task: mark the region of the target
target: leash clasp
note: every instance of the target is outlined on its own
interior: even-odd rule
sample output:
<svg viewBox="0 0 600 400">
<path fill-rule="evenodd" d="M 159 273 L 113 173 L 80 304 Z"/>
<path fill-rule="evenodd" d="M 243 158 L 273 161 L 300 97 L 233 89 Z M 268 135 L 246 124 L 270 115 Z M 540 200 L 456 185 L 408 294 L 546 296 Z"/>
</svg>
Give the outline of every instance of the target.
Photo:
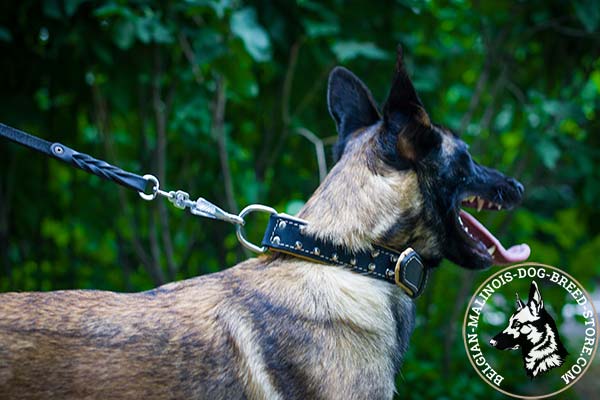
<svg viewBox="0 0 600 400">
<path fill-rule="evenodd" d="M 161 190 L 159 180 L 153 175 L 147 174 L 142 177 L 152 184 L 152 193 L 137 192 L 141 198 L 148 201 L 154 200 L 159 195 L 166 198 L 176 207 L 182 209 L 189 208 L 191 214 L 199 216 L 228 222 L 236 225 L 236 235 L 239 241 L 243 246 L 256 253 L 264 253 L 268 250 L 266 246 L 259 247 L 246 239 L 243 227 L 245 223 L 244 217 L 253 212 L 265 212 L 271 214 L 277 214 L 276 210 L 268 206 L 257 204 L 253 204 L 246 207 L 237 215 L 226 212 L 214 204 L 201 197 L 195 201 L 191 200 L 188 193 L 181 190 L 168 192 Z"/>
<path fill-rule="evenodd" d="M 187 192 L 180 190 L 167 192 L 160 189 L 160 184 L 157 178 L 151 174 L 147 174 L 142 177 L 152 183 L 152 193 L 147 194 L 142 192 L 138 192 L 141 198 L 148 201 L 154 200 L 159 195 L 165 197 L 176 207 L 180 209 L 184 209 L 188 208 L 193 215 L 219 220 L 231 223 L 239 226 L 244 224 L 243 218 L 234 214 L 230 214 L 202 197 L 198 198 L 196 201 L 190 200 L 190 196 Z"/>
</svg>

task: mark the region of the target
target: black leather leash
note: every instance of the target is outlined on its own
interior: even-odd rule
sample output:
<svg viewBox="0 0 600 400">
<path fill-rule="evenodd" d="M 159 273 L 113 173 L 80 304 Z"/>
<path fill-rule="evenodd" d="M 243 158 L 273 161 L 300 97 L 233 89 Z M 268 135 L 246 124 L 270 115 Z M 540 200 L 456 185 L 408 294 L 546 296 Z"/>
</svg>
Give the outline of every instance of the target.
<svg viewBox="0 0 600 400">
<path fill-rule="evenodd" d="M 429 273 L 417 252 L 410 247 L 400 253 L 390 249 L 374 245 L 371 251 L 351 252 L 343 247 L 334 245 L 306 234 L 305 229 L 307 222 L 282 214 L 272 214 L 261 244 L 272 250 L 327 264 L 339 265 L 371 277 L 395 284 L 402 288 L 411 298 L 417 298 L 423 291 L 426 285 Z"/>
<path fill-rule="evenodd" d="M 0 136 L 7 138 L 12 141 L 65 162 L 75 167 L 100 177 L 117 183 L 127 188 L 144 193 L 150 180 L 136 174 L 125 171 L 104 161 L 96 159 L 86 154 L 78 152 L 66 146 L 59 143 L 52 143 L 19 130 L 0 123 Z"/>
<path fill-rule="evenodd" d="M 408 248 L 401 253 L 379 246 L 373 246 L 373 250 L 353 253 L 342 247 L 334 245 L 307 235 L 305 229 L 307 222 L 284 214 L 277 213 L 274 209 L 261 205 L 249 205 L 237 215 L 228 213 L 203 198 L 199 198 L 195 201 L 189 199 L 189 194 L 180 190 L 167 192 L 160 189 L 158 178 L 151 175 L 141 176 L 121 169 L 106 162 L 76 151 L 60 143 L 52 143 L 19 130 L 0 123 L 0 136 L 22 145 L 60 160 L 78 168 L 136 191 L 145 200 L 153 200 L 159 195 L 165 197 L 177 207 L 183 209 L 188 208 L 192 214 L 204 217 L 221 220 L 235 224 L 237 236 L 242 245 L 255 252 L 263 253 L 268 249 L 323 263 L 346 267 L 363 274 L 398 285 L 412 298 L 418 297 L 422 292 L 427 282 L 428 272 L 419 256 L 412 248 Z M 245 223 L 244 216 L 254 211 L 269 212 L 271 216 L 262 243 L 262 247 L 255 246 L 245 238 L 243 227 Z M 152 184 L 150 194 L 145 194 L 148 183 Z"/>
</svg>

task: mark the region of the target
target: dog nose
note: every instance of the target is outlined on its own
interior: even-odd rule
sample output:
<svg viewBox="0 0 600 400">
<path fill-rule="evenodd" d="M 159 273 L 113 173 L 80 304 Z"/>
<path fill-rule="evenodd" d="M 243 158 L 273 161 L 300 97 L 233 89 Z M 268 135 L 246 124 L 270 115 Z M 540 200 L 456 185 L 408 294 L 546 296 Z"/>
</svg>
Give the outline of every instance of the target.
<svg viewBox="0 0 600 400">
<path fill-rule="evenodd" d="M 497 341 L 493 339 L 492 338 L 489 342 L 491 346 L 496 347 Z"/>
<path fill-rule="evenodd" d="M 508 181 L 511 185 L 513 185 L 520 195 L 522 195 L 524 192 L 524 187 L 520 182 L 513 178 L 509 178 Z"/>
</svg>

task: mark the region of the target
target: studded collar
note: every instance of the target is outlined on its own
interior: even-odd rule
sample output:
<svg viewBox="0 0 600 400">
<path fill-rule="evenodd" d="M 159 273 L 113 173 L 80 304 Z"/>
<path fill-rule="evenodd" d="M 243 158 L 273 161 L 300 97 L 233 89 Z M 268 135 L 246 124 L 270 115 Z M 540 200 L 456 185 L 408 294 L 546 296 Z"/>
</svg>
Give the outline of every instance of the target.
<svg viewBox="0 0 600 400">
<path fill-rule="evenodd" d="M 373 246 L 372 251 L 351 252 L 346 248 L 323 241 L 306 234 L 307 222 L 284 214 L 272 214 L 262 241 L 262 245 L 276 252 L 280 252 L 322 263 L 341 266 L 370 277 L 395 284 L 404 290 L 409 297 L 416 298 L 422 293 L 426 285 L 428 277 L 428 272 L 417 252 L 410 247 L 400 253 L 390 249 L 379 246 Z"/>
</svg>

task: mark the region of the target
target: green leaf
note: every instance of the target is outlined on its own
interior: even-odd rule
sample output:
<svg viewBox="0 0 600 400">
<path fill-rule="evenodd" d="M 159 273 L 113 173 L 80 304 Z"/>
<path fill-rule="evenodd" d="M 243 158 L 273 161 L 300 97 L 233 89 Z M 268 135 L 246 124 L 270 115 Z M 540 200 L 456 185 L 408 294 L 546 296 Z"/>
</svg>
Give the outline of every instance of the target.
<svg viewBox="0 0 600 400">
<path fill-rule="evenodd" d="M 70 237 L 69 231 L 65 223 L 48 218 L 46 218 L 42 221 L 41 228 L 41 232 L 42 236 L 46 237 L 54 241 L 58 247 L 64 248 L 68 245 Z"/>
<path fill-rule="evenodd" d="M 209 64 L 217 58 L 227 53 L 229 49 L 225 46 L 223 36 L 217 30 L 206 28 L 202 28 L 197 31 L 197 36 L 193 38 L 194 61 L 199 65 Z"/>
<path fill-rule="evenodd" d="M 164 44 L 168 44 L 173 42 L 173 36 L 167 27 L 160 23 L 155 23 L 154 26 L 153 36 L 154 42 Z"/>
<path fill-rule="evenodd" d="M 265 30 L 258 23 L 255 9 L 251 7 L 247 7 L 233 13 L 230 23 L 231 31 L 242 40 L 246 49 L 255 61 L 263 62 L 271 60 L 271 53 L 270 40 Z"/>
<path fill-rule="evenodd" d="M 509 129 L 513 121 L 514 115 L 514 111 L 512 106 L 506 105 L 503 110 L 499 112 L 495 119 L 495 128 L 499 131 L 503 131 Z"/>
<path fill-rule="evenodd" d="M 51 18 L 57 19 L 61 19 L 62 18 L 62 14 L 60 2 L 57 0 L 46 0 L 43 2 L 43 6 L 44 14 L 47 16 Z"/>
<path fill-rule="evenodd" d="M 82 4 L 88 0 L 65 0 L 64 5 L 65 12 L 68 17 L 69 17 L 73 16 L 81 4 Z"/>
<path fill-rule="evenodd" d="M 204 7 L 212 9 L 219 19 L 222 19 L 225 15 L 225 13 L 233 7 L 234 3 L 232 0 L 188 0 L 184 3 L 188 3 L 191 7 L 200 7 L 204 8 Z"/>
<path fill-rule="evenodd" d="M 339 24 L 337 22 L 322 22 L 309 20 L 305 20 L 304 23 L 305 30 L 308 37 L 314 38 L 326 36 L 332 36 L 338 34 L 340 30 Z"/>
<path fill-rule="evenodd" d="M 128 17 L 132 17 L 133 15 L 132 11 L 128 8 L 124 6 L 113 3 L 109 3 L 105 5 L 98 8 L 94 11 L 94 15 L 99 18 L 104 18 L 116 16 Z"/>
<path fill-rule="evenodd" d="M 40 109 L 40 110 L 45 111 L 49 110 L 52 104 L 52 102 L 50 98 L 48 88 L 44 87 L 38 90 L 35 94 L 35 99 L 37 104 Z"/>
<path fill-rule="evenodd" d="M 0 27 L 0 41 L 8 42 L 12 42 L 12 36 L 9 30 L 1 26 Z"/>
<path fill-rule="evenodd" d="M 208 0 L 207 2 L 209 6 L 213 9 L 217 16 L 221 19 L 225 16 L 226 11 L 230 10 L 233 7 L 234 3 L 232 0 Z"/>
<path fill-rule="evenodd" d="M 538 142 L 536 147 L 536 151 L 542 160 L 543 164 L 549 169 L 554 169 L 559 158 L 561 154 L 560 148 L 548 138 L 544 138 Z"/>
<path fill-rule="evenodd" d="M 138 18 L 135 23 L 135 30 L 137 38 L 142 42 L 146 44 L 151 42 L 152 38 L 152 19 L 147 17 Z"/>
<path fill-rule="evenodd" d="M 371 42 L 343 41 L 338 41 L 331 47 L 338 60 L 345 62 L 359 57 L 363 57 L 368 59 L 377 60 L 388 59 L 388 54 Z"/>
<path fill-rule="evenodd" d="M 600 93 L 600 70 L 594 70 L 590 75 L 590 81 L 593 82 L 594 87 L 596 88 L 596 92 L 599 93 Z"/>
<path fill-rule="evenodd" d="M 130 48 L 133 44 L 135 40 L 136 32 L 136 26 L 129 20 L 119 20 L 115 25 L 113 33 L 113 39 L 116 45 L 121 49 L 125 50 Z"/>
<path fill-rule="evenodd" d="M 575 13 L 586 30 L 586 31 L 590 33 L 596 31 L 599 25 L 600 21 L 600 7 L 597 1 L 593 0 L 581 0 L 574 2 Z"/>
</svg>

